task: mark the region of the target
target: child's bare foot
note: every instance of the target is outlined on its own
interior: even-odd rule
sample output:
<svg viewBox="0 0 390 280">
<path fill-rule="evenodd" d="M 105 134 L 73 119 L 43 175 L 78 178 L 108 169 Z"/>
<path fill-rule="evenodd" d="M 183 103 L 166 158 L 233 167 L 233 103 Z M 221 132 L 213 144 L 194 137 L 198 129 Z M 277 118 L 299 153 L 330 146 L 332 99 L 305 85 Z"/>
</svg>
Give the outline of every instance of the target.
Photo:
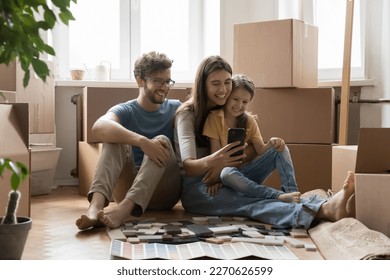
<svg viewBox="0 0 390 280">
<path fill-rule="evenodd" d="M 355 190 L 354 177 L 354 172 L 348 172 L 348 175 L 341 190 L 331 197 L 331 199 L 323 204 L 317 214 L 317 218 L 326 220 L 332 222 L 338 221 L 339 220 L 350 216 L 347 210 L 347 203 L 350 197 L 354 194 Z"/>
<path fill-rule="evenodd" d="M 104 211 L 102 210 L 98 212 L 98 219 L 107 227 L 113 229 L 120 227 L 129 217 L 131 212 L 134 207 L 134 202 L 126 198 L 114 208 Z"/>
<path fill-rule="evenodd" d="M 284 193 L 279 195 L 278 198 L 280 200 L 284 202 L 291 203 L 299 203 L 300 201 L 301 193 L 299 192 L 292 192 L 290 193 Z"/>
</svg>

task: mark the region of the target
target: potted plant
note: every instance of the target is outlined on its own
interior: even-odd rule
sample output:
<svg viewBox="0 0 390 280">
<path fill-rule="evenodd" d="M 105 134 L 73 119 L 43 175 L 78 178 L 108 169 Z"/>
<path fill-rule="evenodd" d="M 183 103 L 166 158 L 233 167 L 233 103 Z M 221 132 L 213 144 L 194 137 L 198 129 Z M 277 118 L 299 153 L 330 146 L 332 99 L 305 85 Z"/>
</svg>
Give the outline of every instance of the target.
<svg viewBox="0 0 390 280">
<path fill-rule="evenodd" d="M 18 217 L 16 216 L 20 193 L 18 189 L 20 184 L 28 177 L 28 170 L 22 162 L 14 162 L 7 158 L 0 158 L 0 177 L 2 177 L 6 170 L 11 171 L 10 184 L 11 189 L 9 193 L 9 198 L 5 216 L 0 218 L 0 259 L 6 260 L 7 259 L 21 259 L 28 233 L 31 228 L 31 218 L 27 217 Z"/>
<path fill-rule="evenodd" d="M 30 69 L 31 65 L 36 74 L 44 81 L 51 73 L 45 62 L 41 57 L 44 54 L 55 56 L 55 52 L 53 48 L 46 43 L 42 36 L 43 32 L 53 29 L 58 20 L 68 26 L 69 20 L 75 20 L 70 10 L 71 2 L 77 3 L 77 0 L 53 0 L 49 1 L 39 0 L 20 0 L 16 1 L 0 1 L 0 64 L 8 65 L 17 60 L 24 72 L 23 84 L 25 88 L 28 85 L 30 77 Z M 20 194 L 18 191 L 19 184 L 25 179 L 28 174 L 27 168 L 22 164 L 17 162 L 13 162 L 12 159 L 4 158 L 0 156 L 0 176 L 8 169 L 11 173 L 11 191 L 9 195 L 7 215 L 1 218 L 0 231 L 0 259 L 20 259 L 23 251 L 28 232 L 31 227 L 31 219 L 27 217 L 16 217 L 17 204 Z M 5 97 L 1 93 L 0 96 Z"/>
</svg>

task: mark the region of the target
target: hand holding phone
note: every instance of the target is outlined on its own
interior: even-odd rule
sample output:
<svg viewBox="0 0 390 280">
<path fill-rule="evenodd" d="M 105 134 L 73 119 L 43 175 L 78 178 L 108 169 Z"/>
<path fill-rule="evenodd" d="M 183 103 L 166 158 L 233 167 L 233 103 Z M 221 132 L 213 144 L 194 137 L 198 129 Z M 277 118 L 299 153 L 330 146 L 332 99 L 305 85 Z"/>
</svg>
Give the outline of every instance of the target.
<svg viewBox="0 0 390 280">
<path fill-rule="evenodd" d="M 228 131 L 228 143 L 232 143 L 238 141 L 240 141 L 240 146 L 242 146 L 246 143 L 244 141 L 246 132 L 244 128 L 229 128 Z M 239 150 L 231 155 L 231 156 L 235 156 L 242 155 L 244 152 L 244 150 Z"/>
</svg>

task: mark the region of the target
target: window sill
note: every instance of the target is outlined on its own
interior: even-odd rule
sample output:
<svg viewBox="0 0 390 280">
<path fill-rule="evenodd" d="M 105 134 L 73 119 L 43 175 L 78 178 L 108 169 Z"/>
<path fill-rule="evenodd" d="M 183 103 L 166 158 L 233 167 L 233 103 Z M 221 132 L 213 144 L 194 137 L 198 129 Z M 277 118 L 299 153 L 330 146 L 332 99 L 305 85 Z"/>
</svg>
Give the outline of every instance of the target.
<svg viewBox="0 0 390 280">
<path fill-rule="evenodd" d="M 138 87 L 135 81 L 131 80 L 113 80 L 107 81 L 85 80 L 80 80 L 62 79 L 58 79 L 56 80 L 55 81 L 55 86 L 60 87 L 87 87 L 85 86 L 92 87 L 109 87 L 134 88 Z M 185 88 L 192 87 L 193 84 L 189 82 L 177 82 L 174 87 L 175 88 Z"/>
<path fill-rule="evenodd" d="M 107 81 L 85 80 L 59 79 L 55 81 L 55 85 L 59 87 L 87 87 L 85 86 L 94 87 L 109 87 L 136 88 L 137 86 L 136 82 L 132 80 L 113 80 Z M 341 87 L 343 81 L 337 80 L 320 80 L 318 83 L 318 87 Z M 362 79 L 360 80 L 351 80 L 350 86 L 361 86 L 359 87 L 368 86 L 375 86 L 375 80 L 371 79 Z M 190 82 L 178 82 L 175 84 L 175 88 L 191 88 L 194 84 Z"/>
<path fill-rule="evenodd" d="M 351 80 L 350 82 L 350 86 L 355 86 L 359 87 L 368 86 L 375 86 L 375 80 L 371 79 L 362 79 L 358 80 Z M 320 80 L 318 83 L 318 87 L 341 87 L 342 85 L 342 81 L 340 80 Z"/>
</svg>

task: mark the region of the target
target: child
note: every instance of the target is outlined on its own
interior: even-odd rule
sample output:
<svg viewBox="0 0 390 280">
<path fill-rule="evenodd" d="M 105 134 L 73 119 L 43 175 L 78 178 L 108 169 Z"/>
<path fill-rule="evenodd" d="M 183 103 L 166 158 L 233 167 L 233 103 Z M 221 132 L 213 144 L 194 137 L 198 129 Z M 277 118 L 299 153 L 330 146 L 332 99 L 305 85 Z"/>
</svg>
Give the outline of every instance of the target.
<svg viewBox="0 0 390 280">
<path fill-rule="evenodd" d="M 282 139 L 278 138 L 271 138 L 267 144 L 264 143 L 258 126 L 255 117 L 246 111 L 246 110 L 254 95 L 255 87 L 252 81 L 244 75 L 239 74 L 232 77 L 232 91 L 230 95 L 227 99 L 223 109 L 215 110 L 210 112 L 206 120 L 203 131 L 203 135 L 207 136 L 210 140 L 211 154 L 228 144 L 228 128 L 244 128 L 246 131 L 245 143 L 252 144 L 258 156 L 264 155 L 270 148 L 275 147 L 280 153 L 286 148 Z M 244 175 L 245 171 L 245 165 L 239 168 L 233 167 L 225 167 L 221 173 L 220 178 L 223 185 L 234 189 L 241 192 L 241 193 L 266 199 L 270 199 L 275 198 L 285 202 L 299 202 L 301 193 L 297 190 L 286 193 L 257 183 L 252 181 Z M 264 170 L 265 173 L 264 178 L 268 177 L 273 170 Z"/>
</svg>

